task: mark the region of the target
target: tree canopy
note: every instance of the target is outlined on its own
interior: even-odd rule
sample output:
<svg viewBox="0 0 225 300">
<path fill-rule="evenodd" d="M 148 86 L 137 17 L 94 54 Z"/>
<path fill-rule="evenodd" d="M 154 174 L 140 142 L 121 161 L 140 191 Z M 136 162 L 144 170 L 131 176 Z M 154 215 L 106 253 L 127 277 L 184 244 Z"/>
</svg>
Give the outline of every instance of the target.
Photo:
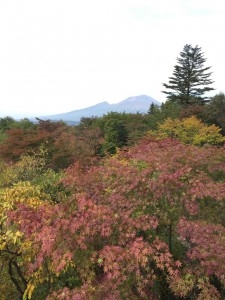
<svg viewBox="0 0 225 300">
<path fill-rule="evenodd" d="M 225 167 L 225 149 L 211 146 L 203 147 L 182 144 L 173 139 L 162 139 L 158 140 L 147 137 L 128 151 L 120 151 L 111 157 L 104 159 L 99 166 L 94 166 L 85 171 L 76 164 L 68 169 L 62 176 L 60 186 L 54 179 L 46 186 L 44 181 L 37 182 L 40 174 L 50 173 L 39 157 L 24 158 L 6 175 L 9 184 L 0 188 L 0 209 L 1 223 L 0 246 L 0 261 L 3 265 L 7 275 L 8 262 L 14 269 L 9 269 L 9 275 L 0 288 L 7 293 L 10 279 L 16 283 L 18 292 L 25 299 L 56 300 L 79 299 L 166 299 L 170 300 L 185 299 L 213 299 L 218 300 L 225 296 L 224 285 L 225 255 L 224 201 L 225 197 L 224 181 Z M 18 167 L 25 181 L 18 182 L 15 172 Z M 31 160 L 33 165 L 28 174 L 24 173 Z M 53 192 L 60 202 L 52 198 Z"/>
<path fill-rule="evenodd" d="M 186 44 L 183 49 L 180 53 L 180 57 L 177 58 L 177 63 L 174 67 L 173 75 L 169 79 L 169 83 L 163 83 L 163 86 L 167 89 L 162 92 L 167 94 L 167 99 L 185 106 L 189 105 L 198 104 L 204 104 L 208 99 L 205 95 L 206 92 L 213 90 L 210 86 L 213 82 L 210 78 L 212 72 L 208 72 L 211 67 L 205 67 L 204 64 L 206 61 L 203 54 L 202 49 L 196 45 L 194 48 L 191 44 Z"/>
</svg>

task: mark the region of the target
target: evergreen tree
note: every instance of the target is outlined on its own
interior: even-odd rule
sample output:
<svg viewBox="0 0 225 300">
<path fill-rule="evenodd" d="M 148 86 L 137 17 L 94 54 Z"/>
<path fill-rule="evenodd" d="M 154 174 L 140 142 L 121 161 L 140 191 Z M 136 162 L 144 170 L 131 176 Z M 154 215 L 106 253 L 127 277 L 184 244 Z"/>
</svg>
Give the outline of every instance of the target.
<svg viewBox="0 0 225 300">
<path fill-rule="evenodd" d="M 192 45 L 186 44 L 180 54 L 180 57 L 177 58 L 177 63 L 174 67 L 173 75 L 169 79 L 169 84 L 164 83 L 163 85 L 167 90 L 162 92 L 167 94 L 167 99 L 185 106 L 189 105 L 198 104 L 205 104 L 208 100 L 204 94 L 209 91 L 214 89 L 208 86 L 214 82 L 210 78 L 212 72 L 206 72 L 212 67 L 203 67 L 206 60 L 204 57 L 200 47 L 196 46 L 192 48 Z"/>
<path fill-rule="evenodd" d="M 148 114 L 156 114 L 160 112 L 160 107 L 157 105 L 153 103 L 152 102 L 148 110 Z"/>
</svg>

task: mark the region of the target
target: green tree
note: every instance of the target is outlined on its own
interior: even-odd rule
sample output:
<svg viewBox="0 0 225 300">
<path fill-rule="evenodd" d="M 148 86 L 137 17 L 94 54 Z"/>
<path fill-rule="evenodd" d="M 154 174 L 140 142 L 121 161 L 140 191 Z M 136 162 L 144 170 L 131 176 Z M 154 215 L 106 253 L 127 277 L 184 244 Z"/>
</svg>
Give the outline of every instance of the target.
<svg viewBox="0 0 225 300">
<path fill-rule="evenodd" d="M 11 129 L 16 122 L 12 117 L 8 116 L 7 116 L 3 118 L 0 118 L 0 130 L 6 131 L 7 130 Z"/>
<path fill-rule="evenodd" d="M 163 86 L 167 89 L 163 93 L 167 94 L 167 99 L 185 106 L 196 104 L 205 104 L 208 100 L 204 94 L 209 91 L 213 90 L 213 88 L 208 86 L 214 82 L 210 78 L 212 73 L 207 71 L 212 67 L 205 67 L 204 64 L 206 60 L 203 55 L 201 48 L 197 46 L 193 47 L 192 45 L 186 44 L 183 49 L 180 53 L 180 57 L 177 58 L 177 63 L 174 67 L 173 75 L 169 79 L 169 83 L 163 83 Z"/>
<path fill-rule="evenodd" d="M 125 125 L 123 121 L 115 119 L 112 118 L 112 119 L 107 120 L 104 128 L 105 134 L 104 139 L 105 137 L 105 144 L 104 146 L 105 150 L 111 154 L 113 154 L 116 152 L 116 148 L 119 147 L 119 148 L 126 145 L 127 143 L 128 137 L 128 133 Z"/>
<path fill-rule="evenodd" d="M 166 120 L 164 119 L 170 118 L 175 119 L 179 117 L 181 109 L 181 106 L 174 103 L 170 101 L 166 101 L 165 103 L 162 103 L 160 107 L 155 105 L 154 104 L 150 106 L 148 113 L 146 115 L 148 127 L 148 129 L 152 130 L 156 130 L 158 128 L 158 124 L 161 123 L 162 123 Z"/>
<path fill-rule="evenodd" d="M 220 93 L 211 98 L 210 102 L 209 103 L 205 108 L 206 112 L 207 120 L 208 121 L 212 124 L 216 124 L 218 126 L 222 128 L 222 131 L 225 136 L 225 94 L 221 93 Z"/>
<path fill-rule="evenodd" d="M 160 107 L 157 105 L 153 103 L 152 102 L 148 110 L 148 114 L 156 114 L 160 112 Z"/>
<path fill-rule="evenodd" d="M 17 121 L 10 127 L 15 128 L 20 128 L 25 130 L 28 129 L 35 129 L 36 127 L 36 125 L 31 121 L 27 118 L 24 118 L 19 121 Z"/>
</svg>

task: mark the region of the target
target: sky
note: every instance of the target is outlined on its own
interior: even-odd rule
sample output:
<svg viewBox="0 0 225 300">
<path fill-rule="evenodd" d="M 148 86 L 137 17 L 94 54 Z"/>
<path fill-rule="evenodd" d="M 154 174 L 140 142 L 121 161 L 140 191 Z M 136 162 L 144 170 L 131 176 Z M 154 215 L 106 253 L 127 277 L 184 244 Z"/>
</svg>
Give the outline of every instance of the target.
<svg viewBox="0 0 225 300">
<path fill-rule="evenodd" d="M 212 95 L 225 91 L 224 77 L 225 65 L 225 45 L 224 41 L 225 19 L 225 5 L 223 0 L 87 0 L 6 0 L 1 0 L 0 8 L 0 118 L 9 115 L 16 118 L 47 115 L 66 112 L 90 106 L 105 101 L 112 103 L 117 103 L 131 96 L 142 95 L 148 95 L 161 102 L 166 100 L 162 84 L 167 82 L 173 71 L 176 60 L 185 44 L 197 45 L 202 48 L 206 61 L 205 66 L 211 66 L 213 85 L 215 89 Z"/>
</svg>

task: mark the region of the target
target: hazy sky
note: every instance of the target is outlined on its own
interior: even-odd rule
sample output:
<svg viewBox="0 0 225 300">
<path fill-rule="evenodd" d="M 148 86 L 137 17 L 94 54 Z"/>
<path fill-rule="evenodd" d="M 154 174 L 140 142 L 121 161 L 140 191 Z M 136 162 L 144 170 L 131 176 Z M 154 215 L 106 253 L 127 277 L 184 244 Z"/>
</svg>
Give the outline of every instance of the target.
<svg viewBox="0 0 225 300">
<path fill-rule="evenodd" d="M 225 0 L 46 0 L 0 0 L 0 99 L 1 103 L 0 116 L 10 115 L 14 117 L 21 116 L 37 116 L 65 112 L 89 106 L 104 101 L 115 103 L 121 101 L 130 96 L 146 94 L 160 101 L 165 101 L 165 96 L 161 91 L 163 82 L 167 82 L 172 73 L 177 57 L 185 44 L 199 45 L 207 58 L 206 66 L 212 66 L 214 85 L 216 90 L 212 93 L 225 92 L 224 74 L 225 70 L 225 44 L 224 40 L 225 22 Z"/>
</svg>

